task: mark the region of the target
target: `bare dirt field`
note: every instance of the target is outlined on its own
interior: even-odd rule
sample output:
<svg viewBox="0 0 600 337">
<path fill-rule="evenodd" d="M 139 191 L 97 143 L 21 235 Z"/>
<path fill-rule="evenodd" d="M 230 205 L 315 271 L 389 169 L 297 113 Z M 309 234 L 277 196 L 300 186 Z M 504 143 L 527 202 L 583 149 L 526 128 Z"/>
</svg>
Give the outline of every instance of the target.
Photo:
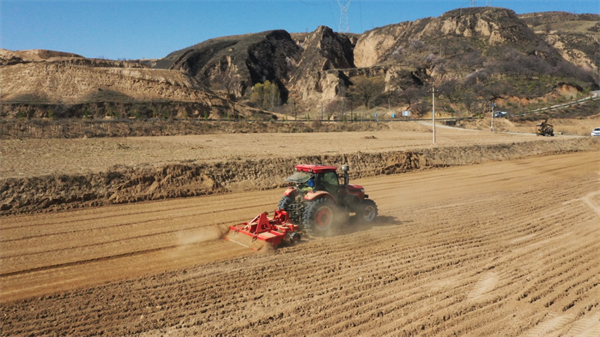
<svg viewBox="0 0 600 337">
<path fill-rule="evenodd" d="M 76 211 L 2 217 L 0 248 L 1 273 L 0 328 L 2 335 L 220 335 L 402 336 L 406 335 L 451 336 L 596 336 L 600 335 L 600 160 L 597 150 L 404 173 L 357 180 L 380 206 L 380 221 L 367 227 L 350 226 L 334 237 L 310 238 L 297 245 L 257 254 L 219 238 L 225 225 L 250 220 L 257 212 L 272 210 L 281 196 L 281 190 L 235 193 L 85 209 Z"/>
<path fill-rule="evenodd" d="M 541 115 L 528 116 L 528 120 L 512 121 L 506 118 L 494 118 L 493 125 L 490 116 L 486 116 L 482 119 L 474 119 L 471 121 L 464 121 L 463 126 L 470 129 L 490 131 L 492 125 L 495 132 L 510 132 L 526 134 L 535 133 L 536 125 L 545 120 L 546 116 Z M 550 117 L 547 119 L 547 123 L 552 125 L 556 135 L 570 135 L 589 136 L 592 130 L 600 124 L 600 115 L 596 112 L 600 110 L 600 102 L 595 102 L 593 107 L 590 107 L 591 111 L 596 111 L 595 115 L 583 116 L 576 118 L 568 118 L 560 117 L 560 113 L 556 113 L 558 118 Z"/>
<path fill-rule="evenodd" d="M 390 129 L 368 132 L 300 133 L 293 134 L 277 133 L 229 134 L 218 134 L 160 137 L 97 138 L 73 139 L 25 139 L 3 140 L 0 149 L 0 175 L 4 178 L 15 177 L 19 178 L 46 175 L 84 174 L 105 171 L 116 166 L 161 166 L 174 163 L 213 162 L 223 162 L 235 160 L 260 159 L 314 155 L 351 153 L 359 151 L 369 153 L 407 150 L 432 147 L 432 127 L 414 122 L 390 123 Z M 536 137 L 531 134 L 509 134 L 484 131 L 442 128 L 438 127 L 436 131 L 436 147 L 496 144 L 509 144 L 517 142 L 558 139 L 564 137 Z"/>
<path fill-rule="evenodd" d="M 0 211 L 2 215 L 60 211 L 77 208 L 223 193 L 281 188 L 295 164 L 310 162 L 335 165 L 350 164 L 352 179 L 433 168 L 486 162 L 492 160 L 507 160 L 532 156 L 594 150 L 600 147 L 599 138 L 573 136 L 537 137 L 532 135 L 497 133 L 438 126 L 436 143 L 432 144 L 432 126 L 414 123 L 397 123 L 369 132 L 327 132 L 292 134 L 273 133 L 219 134 L 188 136 L 86 139 L 41 139 L 7 140 L 2 142 L 0 168 Z"/>
</svg>

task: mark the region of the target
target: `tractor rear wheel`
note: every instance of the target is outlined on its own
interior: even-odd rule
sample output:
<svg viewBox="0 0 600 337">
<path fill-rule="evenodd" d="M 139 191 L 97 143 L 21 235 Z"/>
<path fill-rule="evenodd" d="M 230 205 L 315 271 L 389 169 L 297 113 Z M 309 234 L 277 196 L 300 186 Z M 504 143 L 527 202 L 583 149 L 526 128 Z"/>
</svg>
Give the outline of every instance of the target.
<svg viewBox="0 0 600 337">
<path fill-rule="evenodd" d="M 299 217 L 294 210 L 292 206 L 295 200 L 292 196 L 288 196 L 284 195 L 279 202 L 278 207 L 279 210 L 283 210 L 287 212 L 289 217 L 290 222 L 295 223 L 297 224 L 299 221 Z"/>
<path fill-rule="evenodd" d="M 303 226 L 306 231 L 315 235 L 320 236 L 328 234 L 334 228 L 337 218 L 337 206 L 332 200 L 323 198 L 322 199 L 318 199 L 311 202 L 306 206 L 303 216 Z"/>
<path fill-rule="evenodd" d="M 364 199 L 359 203 L 358 208 L 356 214 L 360 222 L 365 223 L 369 223 L 373 221 L 377 217 L 378 213 L 377 205 L 373 200 L 369 199 Z"/>
</svg>

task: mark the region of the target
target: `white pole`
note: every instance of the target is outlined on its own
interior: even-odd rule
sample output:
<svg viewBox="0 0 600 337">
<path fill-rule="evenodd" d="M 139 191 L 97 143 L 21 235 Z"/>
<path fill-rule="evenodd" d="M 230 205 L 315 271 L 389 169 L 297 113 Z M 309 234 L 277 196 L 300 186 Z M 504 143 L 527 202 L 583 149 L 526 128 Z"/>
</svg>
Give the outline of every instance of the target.
<svg viewBox="0 0 600 337">
<path fill-rule="evenodd" d="M 494 108 L 495 104 L 493 103 L 492 102 L 491 117 L 491 132 L 493 132 L 493 124 L 494 112 Z"/>
<path fill-rule="evenodd" d="M 435 87 L 433 87 L 432 94 L 432 111 L 433 129 L 433 144 L 437 143 L 436 142 L 436 135 L 435 116 Z"/>
<path fill-rule="evenodd" d="M 321 104 L 321 115 L 320 119 L 322 122 L 323 118 L 323 101 Z"/>
</svg>

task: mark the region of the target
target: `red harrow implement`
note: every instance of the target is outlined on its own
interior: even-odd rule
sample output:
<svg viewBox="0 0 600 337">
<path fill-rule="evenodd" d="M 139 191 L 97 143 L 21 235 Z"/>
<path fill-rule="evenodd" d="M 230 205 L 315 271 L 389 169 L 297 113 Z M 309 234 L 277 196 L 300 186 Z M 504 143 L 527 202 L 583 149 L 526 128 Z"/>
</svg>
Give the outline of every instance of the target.
<svg viewBox="0 0 600 337">
<path fill-rule="evenodd" d="M 288 223 L 289 217 L 285 211 L 281 210 L 276 210 L 272 219 L 267 217 L 268 211 L 258 215 L 251 221 L 230 226 L 230 233 L 224 238 L 227 240 L 257 251 L 261 249 L 267 243 L 274 247 L 279 246 L 284 240 L 293 245 L 300 240 L 300 234 L 296 232 L 298 229 L 298 225 Z"/>
</svg>

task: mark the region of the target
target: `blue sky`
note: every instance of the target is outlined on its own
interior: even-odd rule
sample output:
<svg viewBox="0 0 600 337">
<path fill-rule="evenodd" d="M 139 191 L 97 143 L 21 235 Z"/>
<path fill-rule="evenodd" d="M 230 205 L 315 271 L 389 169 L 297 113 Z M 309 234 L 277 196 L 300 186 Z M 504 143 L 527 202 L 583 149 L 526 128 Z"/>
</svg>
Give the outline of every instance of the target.
<svg viewBox="0 0 600 337">
<path fill-rule="evenodd" d="M 0 47 L 11 50 L 46 49 L 76 53 L 88 57 L 100 57 L 115 59 L 160 58 L 172 52 L 215 37 L 258 32 L 275 29 L 284 29 L 290 32 L 311 32 L 322 24 L 338 31 L 341 12 L 337 0 L 238 0 L 220 1 L 198 0 L 127 0 L 119 1 L 97 0 L 62 1 L 50 0 L 0 0 Z M 470 6 L 470 0 L 351 0 L 348 10 L 350 32 L 361 33 L 376 27 L 427 17 L 436 17 L 452 9 Z M 565 11 L 573 13 L 591 13 L 600 14 L 600 0 L 492 0 L 492 6 L 510 8 L 519 14 L 544 11 Z M 476 5 L 483 6 L 491 0 L 476 0 Z M 344 4 L 349 0 L 339 0 Z"/>
</svg>

